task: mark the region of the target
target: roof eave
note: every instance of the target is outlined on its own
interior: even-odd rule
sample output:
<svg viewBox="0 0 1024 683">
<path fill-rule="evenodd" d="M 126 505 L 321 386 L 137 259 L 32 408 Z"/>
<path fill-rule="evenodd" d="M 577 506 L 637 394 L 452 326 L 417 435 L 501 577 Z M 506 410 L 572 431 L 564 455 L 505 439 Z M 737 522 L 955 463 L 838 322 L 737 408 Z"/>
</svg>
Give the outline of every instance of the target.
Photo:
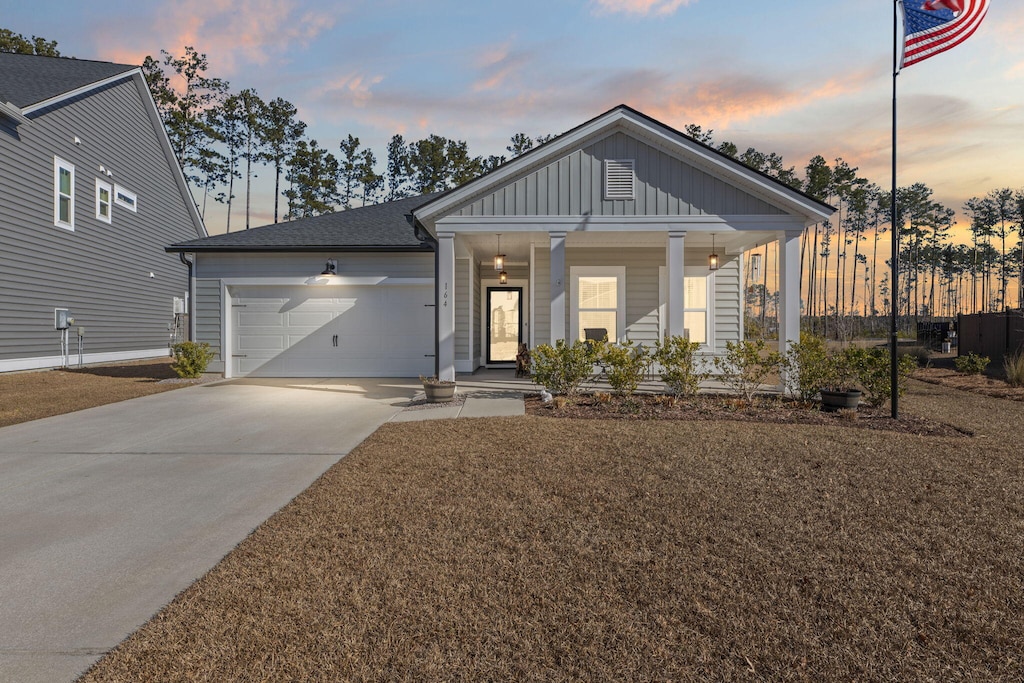
<svg viewBox="0 0 1024 683">
<path fill-rule="evenodd" d="M 213 245 L 207 246 L 180 244 L 167 246 L 164 250 L 169 253 L 248 253 L 301 252 L 305 253 L 318 252 L 334 252 L 393 253 L 397 252 L 416 253 L 429 253 L 433 251 L 432 245 L 428 241 L 418 245 L 366 246 L 340 245 L 291 245 L 287 246 L 275 245 L 232 246 L 224 245 Z"/>
<path fill-rule="evenodd" d="M 30 123 L 30 120 L 23 113 L 21 109 L 12 103 L 0 100 L 0 114 L 1 114 L 13 120 L 17 124 L 23 124 Z"/>
<path fill-rule="evenodd" d="M 135 73 L 142 73 L 140 67 L 130 67 L 124 71 L 100 80 L 92 82 L 46 99 L 26 106 L 21 109 L 25 116 L 66 100 L 119 81 L 131 76 Z"/>
</svg>

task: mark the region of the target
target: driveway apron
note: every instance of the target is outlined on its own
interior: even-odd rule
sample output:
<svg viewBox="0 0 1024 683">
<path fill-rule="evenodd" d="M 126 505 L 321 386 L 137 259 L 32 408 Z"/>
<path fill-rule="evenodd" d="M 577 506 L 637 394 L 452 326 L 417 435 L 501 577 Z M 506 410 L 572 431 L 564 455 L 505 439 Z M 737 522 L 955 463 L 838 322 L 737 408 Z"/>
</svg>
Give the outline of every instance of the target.
<svg viewBox="0 0 1024 683">
<path fill-rule="evenodd" d="M 413 391 L 399 380 L 302 380 L 242 380 L 192 387 L 0 429 L 0 681 L 68 681 L 77 676 L 216 563 L 242 539 L 397 412 Z"/>
</svg>

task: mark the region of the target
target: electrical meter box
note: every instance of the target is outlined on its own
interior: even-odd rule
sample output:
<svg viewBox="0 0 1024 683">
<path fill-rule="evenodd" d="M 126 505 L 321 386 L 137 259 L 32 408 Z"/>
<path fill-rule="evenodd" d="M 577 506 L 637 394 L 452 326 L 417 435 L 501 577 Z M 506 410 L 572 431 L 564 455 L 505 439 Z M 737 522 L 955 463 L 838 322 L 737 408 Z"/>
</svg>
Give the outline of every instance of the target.
<svg viewBox="0 0 1024 683">
<path fill-rule="evenodd" d="M 178 297 L 173 297 L 173 314 L 183 314 L 187 313 L 186 306 L 186 299 Z"/>
<path fill-rule="evenodd" d="M 73 321 L 73 319 L 68 309 L 57 308 L 55 311 L 55 318 L 54 322 L 56 330 L 64 330 L 69 329 Z"/>
</svg>

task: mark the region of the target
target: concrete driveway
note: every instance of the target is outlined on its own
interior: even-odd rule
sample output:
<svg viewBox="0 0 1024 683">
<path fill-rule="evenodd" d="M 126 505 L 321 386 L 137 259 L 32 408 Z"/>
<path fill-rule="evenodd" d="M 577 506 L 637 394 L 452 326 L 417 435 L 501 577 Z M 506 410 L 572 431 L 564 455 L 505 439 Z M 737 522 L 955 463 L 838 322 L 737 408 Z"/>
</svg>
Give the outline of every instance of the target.
<svg viewBox="0 0 1024 683">
<path fill-rule="evenodd" d="M 396 380 L 239 380 L 183 389 L 0 429 L 0 681 L 68 681 L 78 675 L 216 563 L 259 524 L 303 490 L 324 471 L 395 414 L 420 386 Z"/>
</svg>

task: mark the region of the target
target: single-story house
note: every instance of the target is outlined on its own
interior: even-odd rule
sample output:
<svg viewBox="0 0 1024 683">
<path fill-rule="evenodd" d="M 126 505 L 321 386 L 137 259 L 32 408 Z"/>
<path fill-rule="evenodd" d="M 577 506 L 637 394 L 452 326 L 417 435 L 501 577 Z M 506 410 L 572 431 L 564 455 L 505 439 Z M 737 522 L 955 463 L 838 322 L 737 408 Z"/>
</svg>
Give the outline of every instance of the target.
<svg viewBox="0 0 1024 683">
<path fill-rule="evenodd" d="M 781 345 L 800 338 L 800 237 L 805 227 L 828 218 L 835 209 L 622 104 L 478 178 L 452 190 L 266 227 L 173 244 L 167 250 L 194 255 L 194 339 L 209 342 L 218 356 L 210 369 L 228 376 L 408 376 L 437 373 L 440 377 L 513 363 L 518 346 L 595 337 L 651 343 L 665 334 L 686 334 L 710 354 L 743 337 L 743 252 L 757 244 L 779 241 Z"/>
</svg>

